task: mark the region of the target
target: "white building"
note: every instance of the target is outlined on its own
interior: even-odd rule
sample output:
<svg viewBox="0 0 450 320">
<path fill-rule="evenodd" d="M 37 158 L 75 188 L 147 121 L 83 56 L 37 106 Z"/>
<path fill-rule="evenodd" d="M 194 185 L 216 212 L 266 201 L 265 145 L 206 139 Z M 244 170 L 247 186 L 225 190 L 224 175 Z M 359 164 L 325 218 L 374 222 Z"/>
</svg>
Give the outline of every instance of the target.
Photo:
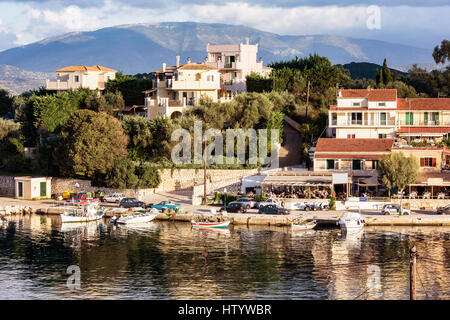
<svg viewBox="0 0 450 320">
<path fill-rule="evenodd" d="M 55 81 L 46 80 L 46 90 L 55 90 L 59 91 L 82 88 L 87 88 L 93 90 L 104 90 L 107 81 L 115 79 L 116 70 L 104 67 L 98 65 L 94 66 L 75 65 L 62 68 L 56 70 L 57 75 Z"/>
<path fill-rule="evenodd" d="M 258 44 L 250 45 L 248 37 L 245 44 L 231 44 L 213 45 L 207 44 L 207 57 L 206 64 L 214 67 L 218 69 L 221 75 L 221 87 L 230 92 L 246 92 L 246 76 L 252 73 L 256 73 L 262 76 L 267 76 L 271 73 L 272 68 L 263 66 L 263 62 L 262 58 L 257 59 Z"/>
<path fill-rule="evenodd" d="M 345 90 L 339 90 L 337 98 L 337 105 L 329 107 L 329 127 L 328 136 L 338 138 L 393 138 L 398 128 L 397 103 L 397 93 L 396 89 L 349 89 Z"/>
<path fill-rule="evenodd" d="M 164 62 L 161 70 L 152 73 L 153 77 L 153 89 L 145 91 L 145 105 L 147 109 L 147 117 L 152 120 L 158 116 L 163 115 L 174 118 L 180 115 L 184 111 L 186 107 L 196 106 L 202 97 L 208 97 L 214 102 L 220 101 L 218 95 L 220 88 L 220 75 L 217 68 L 205 64 L 191 63 L 189 57 L 187 64 L 179 65 L 179 56 L 177 56 L 177 62 L 176 66 L 167 67 Z"/>
</svg>

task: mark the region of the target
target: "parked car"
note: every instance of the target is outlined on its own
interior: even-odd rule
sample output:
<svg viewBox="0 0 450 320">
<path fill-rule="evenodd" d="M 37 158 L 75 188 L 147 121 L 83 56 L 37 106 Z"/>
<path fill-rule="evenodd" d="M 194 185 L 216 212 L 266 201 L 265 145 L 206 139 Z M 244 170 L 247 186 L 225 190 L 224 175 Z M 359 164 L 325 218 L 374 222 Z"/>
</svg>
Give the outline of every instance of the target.
<svg viewBox="0 0 450 320">
<path fill-rule="evenodd" d="M 237 202 L 230 202 L 226 207 L 226 211 L 229 212 L 246 213 L 247 211 L 247 209 L 244 204 Z M 220 209 L 220 213 L 221 212 L 225 211 L 225 207 L 223 207 Z"/>
<path fill-rule="evenodd" d="M 80 192 L 76 193 L 71 193 L 69 197 L 66 200 L 67 203 L 75 204 L 82 203 L 98 203 L 100 199 L 99 197 L 92 196 L 92 194 L 90 193 L 83 192 Z"/>
<path fill-rule="evenodd" d="M 251 198 L 241 198 L 234 201 L 232 202 L 236 202 L 243 203 L 247 209 L 252 208 L 254 208 L 256 205 L 256 201 L 255 201 Z"/>
<path fill-rule="evenodd" d="M 262 201 L 257 203 L 256 206 L 258 208 L 271 204 L 275 204 L 276 205 L 281 206 L 281 201 L 277 199 L 271 198 L 272 199 L 268 199 L 264 201 Z"/>
<path fill-rule="evenodd" d="M 273 204 L 269 204 L 271 205 L 264 206 L 260 208 L 259 207 L 258 213 L 263 214 L 280 214 L 284 215 L 289 214 L 289 210 L 286 209 Z"/>
<path fill-rule="evenodd" d="M 150 206 L 153 208 L 155 208 L 161 211 L 162 211 L 165 209 L 172 209 L 176 211 L 178 211 L 179 210 L 181 206 L 180 204 L 176 204 L 171 201 L 162 201 L 158 204 L 154 204 Z"/>
<path fill-rule="evenodd" d="M 450 214 L 450 205 L 444 207 L 440 207 L 438 208 L 436 213 L 439 214 L 445 215 Z"/>
<path fill-rule="evenodd" d="M 411 214 L 410 210 L 403 208 L 399 205 L 397 204 L 391 203 L 389 204 L 385 204 L 382 209 L 381 213 L 384 215 L 398 214 L 405 215 L 409 215 Z"/>
<path fill-rule="evenodd" d="M 101 198 L 102 202 L 107 202 L 120 203 L 120 201 L 124 198 L 125 198 L 124 194 L 120 193 L 112 193 L 114 194 L 103 196 L 105 197 Z"/>
<path fill-rule="evenodd" d="M 123 198 L 120 202 L 120 207 L 126 208 L 141 207 L 146 207 L 145 203 L 135 198 Z"/>
</svg>

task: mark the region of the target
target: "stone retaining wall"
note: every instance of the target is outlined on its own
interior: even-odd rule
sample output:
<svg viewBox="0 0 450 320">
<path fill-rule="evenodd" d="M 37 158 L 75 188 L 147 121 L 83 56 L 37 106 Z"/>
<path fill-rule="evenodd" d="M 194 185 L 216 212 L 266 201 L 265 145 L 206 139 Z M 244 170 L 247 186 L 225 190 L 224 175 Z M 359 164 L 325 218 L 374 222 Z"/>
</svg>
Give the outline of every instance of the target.
<svg viewBox="0 0 450 320">
<path fill-rule="evenodd" d="M 51 182 L 51 191 L 52 195 L 60 195 L 65 191 L 83 191 L 87 192 L 102 191 L 108 194 L 116 192 L 122 193 L 129 197 L 139 197 L 144 201 L 156 192 L 168 192 L 186 189 L 191 189 L 195 186 L 202 185 L 204 180 L 204 173 L 202 169 L 164 169 L 160 171 L 161 179 L 161 183 L 159 187 L 155 189 L 140 189 L 136 191 L 131 189 L 121 190 L 109 188 L 95 187 L 90 180 L 74 179 L 53 178 Z M 229 192 L 238 193 L 240 190 L 236 188 L 239 187 L 236 183 L 240 182 L 243 176 L 253 175 L 258 173 L 259 169 L 230 170 L 213 169 L 208 169 L 207 174 L 208 184 L 212 185 L 216 188 L 230 186 Z M 14 177 L 10 176 L 0 176 L 0 195 L 10 197 L 14 197 Z M 78 183 L 79 187 L 74 186 Z"/>
<path fill-rule="evenodd" d="M 401 203 L 403 207 L 408 207 L 413 210 L 435 210 L 439 207 L 444 207 L 448 205 L 450 205 L 450 199 L 403 199 L 402 198 Z M 400 204 L 400 199 L 392 199 L 392 202 L 399 204 Z"/>
<path fill-rule="evenodd" d="M 0 195 L 3 196 L 10 197 L 14 197 L 15 191 L 15 183 L 14 177 L 10 176 L 0 176 Z"/>
</svg>

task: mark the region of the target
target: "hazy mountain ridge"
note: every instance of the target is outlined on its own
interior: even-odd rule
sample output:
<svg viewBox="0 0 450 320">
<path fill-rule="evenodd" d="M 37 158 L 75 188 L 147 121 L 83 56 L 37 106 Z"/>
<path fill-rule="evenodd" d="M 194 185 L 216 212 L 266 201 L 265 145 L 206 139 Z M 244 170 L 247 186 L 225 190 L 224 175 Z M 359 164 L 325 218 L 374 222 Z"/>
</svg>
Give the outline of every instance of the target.
<svg viewBox="0 0 450 320">
<path fill-rule="evenodd" d="M 0 87 L 9 91 L 9 93 L 15 95 L 29 90 L 36 89 L 46 84 L 46 79 L 54 79 L 56 74 L 54 72 L 48 73 L 42 72 L 38 72 L 23 70 L 17 67 L 9 65 L 0 65 Z"/>
<path fill-rule="evenodd" d="M 133 24 L 104 28 L 94 31 L 69 33 L 42 40 L 34 43 L 0 52 L 0 64 L 12 65 L 26 70 L 51 72 L 60 67 L 77 64 L 94 65 L 99 64 L 132 74 L 152 71 L 158 69 L 164 61 L 169 65 L 175 64 L 175 56 L 180 54 L 182 63 L 189 57 L 194 61 L 202 61 L 206 55 L 206 44 L 233 43 L 245 42 L 245 38 L 250 38 L 250 43 L 259 43 L 258 55 L 262 57 L 266 65 L 273 61 L 286 60 L 315 53 L 328 57 L 333 63 L 342 64 L 353 62 L 369 62 L 379 64 L 386 58 L 390 66 L 412 64 L 418 61 L 432 61 L 431 50 L 374 40 L 359 39 L 330 35 L 298 36 L 280 35 L 243 26 L 186 22 L 167 22 L 154 24 Z"/>
</svg>

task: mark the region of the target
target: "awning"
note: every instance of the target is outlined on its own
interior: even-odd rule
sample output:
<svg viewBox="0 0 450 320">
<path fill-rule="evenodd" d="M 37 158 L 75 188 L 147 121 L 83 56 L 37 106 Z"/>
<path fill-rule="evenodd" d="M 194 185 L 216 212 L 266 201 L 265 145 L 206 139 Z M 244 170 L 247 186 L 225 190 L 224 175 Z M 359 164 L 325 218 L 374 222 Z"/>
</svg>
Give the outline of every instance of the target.
<svg viewBox="0 0 450 320">
<path fill-rule="evenodd" d="M 358 182 L 359 186 L 376 186 L 381 185 L 378 182 L 378 178 L 376 176 L 372 176 L 372 177 L 361 179 L 359 183 Z"/>
<path fill-rule="evenodd" d="M 288 175 L 269 175 L 263 180 L 262 185 L 285 186 L 332 186 L 332 176 L 322 176 Z"/>
</svg>

